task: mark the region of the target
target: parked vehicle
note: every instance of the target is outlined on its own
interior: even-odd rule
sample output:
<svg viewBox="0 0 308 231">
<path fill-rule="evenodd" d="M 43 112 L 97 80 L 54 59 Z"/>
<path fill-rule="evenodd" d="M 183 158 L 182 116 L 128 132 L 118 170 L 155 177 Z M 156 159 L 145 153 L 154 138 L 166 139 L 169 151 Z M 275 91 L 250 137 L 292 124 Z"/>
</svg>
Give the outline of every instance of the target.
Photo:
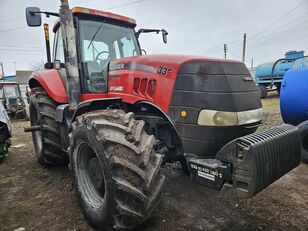
<svg viewBox="0 0 308 231">
<path fill-rule="evenodd" d="M 29 85 L 31 89 L 30 108 L 31 127 L 24 129 L 31 132 L 39 163 L 43 165 L 68 164 L 73 173 L 78 196 L 85 215 L 92 225 L 103 230 L 119 229 L 123 230 L 132 229 L 147 219 L 159 204 L 165 179 L 160 169 L 163 163 L 179 161 L 184 171 L 201 184 L 240 198 L 251 197 L 300 164 L 300 138 L 298 129 L 291 125 L 284 125 L 259 133 L 254 133 L 262 121 L 262 107 L 258 91 L 246 67 L 242 62 L 212 59 L 202 57 L 175 55 L 142 55 L 138 38 L 143 33 L 153 32 L 162 34 L 164 43 L 167 43 L 167 30 L 143 29 L 135 31 L 136 23 L 134 19 L 108 12 L 77 7 L 70 10 L 67 0 L 62 0 L 59 13 L 43 12 L 33 7 L 26 9 L 27 22 L 29 26 L 41 26 L 41 13 L 60 17 L 53 29 L 55 33 L 55 51 L 52 63 L 50 57 L 48 25 L 44 26 L 47 51 L 47 59 L 46 70 L 33 73 L 29 81 Z"/>
<path fill-rule="evenodd" d="M 23 119 L 28 119 L 28 116 L 26 110 L 26 106 L 21 93 L 20 88 L 18 83 L 14 82 L 1 82 L 0 84 L 0 88 L 2 91 L 2 101 L 3 105 L 7 112 L 10 118 Z"/>
<path fill-rule="evenodd" d="M 0 159 L 2 159 L 6 157 L 8 153 L 8 149 L 11 143 L 10 139 L 11 135 L 11 125 L 10 120 L 4 107 L 0 104 Z"/>
<path fill-rule="evenodd" d="M 306 62 L 304 58 L 304 51 L 290 51 L 285 53 L 285 58 L 282 58 L 275 61 L 271 62 L 264 63 L 257 66 L 254 78 L 255 83 L 258 85 L 261 97 L 262 98 L 266 98 L 269 90 L 277 90 L 280 94 L 280 88 L 283 77 L 286 72 L 290 69 L 292 69 L 295 62 Z"/>
</svg>

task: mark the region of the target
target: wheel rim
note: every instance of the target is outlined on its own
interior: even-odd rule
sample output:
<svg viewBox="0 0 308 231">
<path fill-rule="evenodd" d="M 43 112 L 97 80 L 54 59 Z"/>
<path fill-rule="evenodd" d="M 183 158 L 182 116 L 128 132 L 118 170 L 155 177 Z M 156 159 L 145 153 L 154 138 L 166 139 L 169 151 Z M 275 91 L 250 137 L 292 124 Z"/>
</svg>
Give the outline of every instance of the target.
<svg viewBox="0 0 308 231">
<path fill-rule="evenodd" d="M 39 129 L 39 131 L 36 131 L 32 132 L 34 140 L 34 143 L 37 150 L 37 152 L 38 156 L 42 149 L 42 133 Z M 36 109 L 33 109 L 31 113 L 32 116 L 31 121 L 31 125 L 33 126 L 37 125 L 41 125 L 40 119 L 39 118 L 38 113 Z"/>
<path fill-rule="evenodd" d="M 75 169 L 77 178 L 78 184 L 81 190 L 83 199 L 92 206 L 97 208 L 102 206 L 104 202 L 105 192 L 105 181 L 103 173 L 101 167 L 100 162 L 94 150 L 86 143 L 82 143 L 77 150 L 77 164 Z"/>
</svg>

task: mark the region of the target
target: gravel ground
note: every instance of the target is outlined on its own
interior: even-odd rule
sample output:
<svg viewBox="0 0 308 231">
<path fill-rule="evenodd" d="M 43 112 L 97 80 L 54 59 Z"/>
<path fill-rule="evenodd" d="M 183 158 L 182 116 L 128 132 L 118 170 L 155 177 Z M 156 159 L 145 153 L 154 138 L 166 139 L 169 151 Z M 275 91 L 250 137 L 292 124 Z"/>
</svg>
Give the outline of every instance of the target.
<svg viewBox="0 0 308 231">
<path fill-rule="evenodd" d="M 161 205 L 147 222 L 135 230 L 141 231 L 168 230 L 308 230 L 308 165 L 302 164 L 256 196 L 250 199 L 236 201 L 224 199 L 219 192 L 208 189 L 191 181 L 189 177 L 185 176 L 177 166 L 167 166 L 163 168 L 167 178 L 167 182 L 164 192 L 164 199 Z M 8 157 L 0 163 L 0 231 L 27 230 L 93 230 L 87 223 L 82 214 L 77 202 L 75 192 L 72 186 L 72 178 L 70 172 L 65 168 L 43 168 L 37 163 L 30 134 L 25 134 L 22 129 L 29 124 L 24 121 L 13 121 L 13 128 L 14 136 L 12 140 L 13 144 Z M 268 128 L 282 123 L 279 112 L 279 100 L 275 94 L 270 94 L 268 99 L 263 100 L 265 111 L 265 120 L 260 129 Z"/>
</svg>

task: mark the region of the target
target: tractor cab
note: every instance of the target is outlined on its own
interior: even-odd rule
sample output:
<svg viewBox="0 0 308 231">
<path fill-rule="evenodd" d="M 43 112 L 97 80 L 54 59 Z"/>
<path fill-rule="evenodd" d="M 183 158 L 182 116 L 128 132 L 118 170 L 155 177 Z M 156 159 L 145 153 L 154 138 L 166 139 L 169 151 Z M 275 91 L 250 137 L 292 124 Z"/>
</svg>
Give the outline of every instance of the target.
<svg viewBox="0 0 308 231">
<path fill-rule="evenodd" d="M 111 60 L 116 60 L 129 57 L 142 55 L 142 51 L 138 42 L 138 38 L 141 33 L 151 33 L 149 32 L 161 33 L 164 43 L 167 43 L 167 31 L 163 29 L 141 29 L 135 32 L 136 22 L 134 19 L 108 12 L 79 7 L 75 7 L 71 9 L 74 18 L 75 38 L 77 49 L 77 60 L 79 68 L 80 90 L 80 94 L 98 94 L 107 93 L 108 88 L 107 84 L 108 74 L 108 67 Z M 53 47 L 53 58 L 47 57 L 48 62 L 44 67 L 59 69 L 63 83 L 67 88 L 67 78 L 65 68 L 65 54 L 62 31 L 60 25 L 60 19 L 57 19 L 53 28 L 53 32 L 55 33 Z M 41 12 L 38 8 L 30 7 L 27 12 L 30 12 L 27 19 L 30 26 L 35 26 L 41 23 L 40 14 L 34 14 L 31 17 L 31 12 L 40 12 L 48 15 L 59 16 L 57 13 L 45 12 Z M 44 24 L 45 30 L 47 49 L 47 55 L 52 56 L 50 54 L 48 30 L 48 25 Z"/>
<path fill-rule="evenodd" d="M 141 55 L 141 50 L 134 29 L 136 25 L 134 20 L 132 19 L 121 16 L 100 11 L 91 12 L 91 10 L 77 7 L 72 9 L 72 11 L 75 17 L 76 35 L 77 43 L 79 47 L 78 57 L 81 69 L 81 89 L 82 93 L 107 93 L 107 68 L 110 61 L 115 59 L 119 59 L 132 56 Z M 55 62 L 65 63 L 62 33 L 60 27 L 60 21 L 58 20 L 55 25 L 53 31 L 56 33 L 54 45 L 54 58 Z M 87 14 L 87 12 L 92 13 L 92 14 Z"/>
<path fill-rule="evenodd" d="M 2 103 L 8 114 L 11 118 L 18 118 L 16 119 L 26 118 L 26 107 L 22 97 L 21 92 L 19 85 L 15 82 L 2 82 L 1 84 L 0 82 L 0 87 L 2 95 Z"/>
</svg>

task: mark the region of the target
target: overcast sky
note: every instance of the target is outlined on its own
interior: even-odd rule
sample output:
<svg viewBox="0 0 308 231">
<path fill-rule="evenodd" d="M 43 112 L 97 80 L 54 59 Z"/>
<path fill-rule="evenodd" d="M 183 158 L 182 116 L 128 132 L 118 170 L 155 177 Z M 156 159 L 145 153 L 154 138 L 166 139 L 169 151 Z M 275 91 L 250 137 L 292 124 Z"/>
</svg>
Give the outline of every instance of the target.
<svg viewBox="0 0 308 231">
<path fill-rule="evenodd" d="M 161 37 L 155 34 L 140 35 L 141 47 L 149 53 L 165 53 L 198 55 L 223 58 L 223 43 L 228 44 L 227 58 L 241 60 L 243 34 L 247 32 L 247 44 L 246 65 L 250 67 L 252 58 L 255 65 L 263 62 L 277 59 L 283 56 L 287 50 L 303 50 L 308 52 L 308 0 L 214 0 L 109 0 L 70 0 L 70 6 L 81 6 L 110 11 L 137 19 L 137 28 L 164 28 L 169 32 L 167 45 L 163 43 Z M 0 0 L 0 62 L 4 62 L 5 74 L 14 72 L 14 61 L 17 69 L 29 69 L 36 63 L 46 59 L 43 28 L 30 28 L 26 26 L 24 11 L 27 6 L 37 6 L 46 11 L 58 11 L 60 1 L 56 0 Z M 43 20 L 53 26 L 54 17 L 47 19 L 44 15 Z"/>
</svg>

